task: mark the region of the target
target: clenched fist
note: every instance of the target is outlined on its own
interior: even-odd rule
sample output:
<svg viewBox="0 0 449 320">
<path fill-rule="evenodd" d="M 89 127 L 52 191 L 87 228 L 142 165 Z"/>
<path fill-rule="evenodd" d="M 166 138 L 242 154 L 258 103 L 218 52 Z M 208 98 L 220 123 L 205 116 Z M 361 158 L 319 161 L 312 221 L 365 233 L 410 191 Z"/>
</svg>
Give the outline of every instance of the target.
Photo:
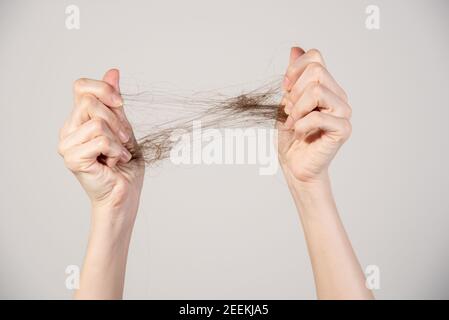
<svg viewBox="0 0 449 320">
<path fill-rule="evenodd" d="M 292 179 L 298 182 L 311 182 L 325 178 L 327 174 L 327 169 L 331 161 L 340 147 L 348 138 L 351 132 L 351 125 L 350 121 L 351 111 L 346 94 L 326 69 L 324 61 L 320 53 L 315 48 L 305 52 L 297 47 L 293 47 L 290 54 L 290 62 L 285 77 L 283 85 L 285 93 L 282 103 L 285 107 L 285 113 L 289 115 L 284 124 L 278 124 L 279 134 L 279 143 L 278 148 L 281 165 L 288 179 Z"/>
<path fill-rule="evenodd" d="M 71 114 L 61 130 L 58 151 L 64 159 L 66 165 L 75 175 L 88 195 L 94 208 L 99 207 L 112 209 L 108 212 L 124 212 L 132 216 L 137 210 L 143 180 L 144 168 L 142 161 L 137 158 L 133 160 L 130 150 L 135 152 L 138 148 L 132 129 L 125 115 L 119 88 L 119 70 L 111 69 L 105 75 L 102 81 L 87 79 L 78 79 L 74 84 L 74 107 Z"/>
</svg>

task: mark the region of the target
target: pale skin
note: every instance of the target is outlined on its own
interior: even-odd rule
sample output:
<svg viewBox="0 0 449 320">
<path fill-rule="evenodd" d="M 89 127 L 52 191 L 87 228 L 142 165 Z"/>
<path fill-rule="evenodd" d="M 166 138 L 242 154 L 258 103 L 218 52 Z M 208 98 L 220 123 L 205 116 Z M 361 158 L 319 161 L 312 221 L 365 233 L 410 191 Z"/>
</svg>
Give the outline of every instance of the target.
<svg viewBox="0 0 449 320">
<path fill-rule="evenodd" d="M 89 197 L 91 204 L 91 227 L 88 245 L 80 280 L 80 287 L 75 294 L 76 299 L 121 299 L 123 291 L 127 256 L 132 231 L 138 208 L 144 173 L 144 164 L 137 160 L 130 161 L 131 155 L 125 146 L 132 148 L 136 143 L 131 127 L 125 116 L 119 91 L 119 71 L 112 69 L 107 72 L 102 81 L 79 79 L 74 83 L 74 106 L 73 111 L 61 130 L 58 151 L 63 156 L 66 166 L 74 173 Z M 99 161 L 98 156 L 104 157 L 105 161 Z"/>
<path fill-rule="evenodd" d="M 332 193 L 328 171 L 330 163 L 341 146 L 351 135 L 351 111 L 346 94 L 328 72 L 320 52 L 314 49 L 304 52 L 301 48 L 295 47 L 291 49 L 290 60 L 283 85 L 286 92 L 282 103 L 285 107 L 285 111 L 289 116 L 284 124 L 278 124 L 279 135 L 278 148 L 280 162 L 287 182 L 300 216 L 313 269 L 318 299 L 373 299 L 373 294 L 365 287 L 365 277 L 340 219 Z"/>
<path fill-rule="evenodd" d="M 351 133 L 350 115 L 351 111 L 346 94 L 327 71 L 321 54 L 313 49 L 306 52 L 294 46 L 291 50 L 289 64 L 283 85 L 285 93 L 282 103 L 289 117 L 285 123 L 278 123 L 279 136 L 278 149 L 281 166 L 298 211 L 303 228 L 314 273 L 317 295 L 318 299 L 371 299 L 374 295 L 365 287 L 365 278 L 340 219 L 331 190 L 328 168 L 336 153 Z M 101 80 L 79 79 L 74 83 L 74 109 L 60 132 L 59 152 L 64 159 L 66 166 L 74 173 L 89 197 L 91 204 L 91 226 L 88 245 L 80 279 L 80 287 L 75 294 L 76 299 L 122 299 L 127 257 L 133 227 L 138 208 L 144 173 L 144 166 L 141 160 L 132 159 L 128 149 L 135 147 L 136 143 L 133 132 L 124 112 L 119 86 L 119 71 L 111 68 Z"/>
</svg>

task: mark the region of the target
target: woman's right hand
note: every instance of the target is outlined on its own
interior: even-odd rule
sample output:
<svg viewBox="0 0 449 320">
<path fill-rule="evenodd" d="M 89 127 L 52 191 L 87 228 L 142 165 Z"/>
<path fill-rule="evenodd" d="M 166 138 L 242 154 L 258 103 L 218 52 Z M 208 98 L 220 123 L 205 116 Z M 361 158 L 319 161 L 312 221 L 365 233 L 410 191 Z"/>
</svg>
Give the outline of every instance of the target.
<svg viewBox="0 0 449 320">
<path fill-rule="evenodd" d="M 351 131 L 351 109 L 345 92 L 326 69 L 323 58 L 318 50 L 314 49 L 304 52 L 299 46 L 291 49 L 290 63 L 285 76 L 284 87 L 286 91 L 282 104 L 285 105 L 285 113 L 289 115 L 284 124 L 278 124 L 279 133 L 278 146 L 280 162 L 288 180 L 294 183 L 305 183 L 327 181 L 328 177 L 327 169 L 331 161 L 343 143 L 349 138 Z"/>
<path fill-rule="evenodd" d="M 73 172 L 90 198 L 93 208 L 99 208 L 106 209 L 100 211 L 130 215 L 132 219 L 137 211 L 144 173 L 144 165 L 141 159 L 133 159 L 129 150 L 138 150 L 137 143 L 130 125 L 124 113 L 123 104 L 119 89 L 119 71 L 111 68 L 105 75 L 102 81 L 87 79 L 78 79 L 74 84 L 74 107 L 71 114 L 61 130 L 58 151 L 64 159 L 66 167 Z"/>
</svg>

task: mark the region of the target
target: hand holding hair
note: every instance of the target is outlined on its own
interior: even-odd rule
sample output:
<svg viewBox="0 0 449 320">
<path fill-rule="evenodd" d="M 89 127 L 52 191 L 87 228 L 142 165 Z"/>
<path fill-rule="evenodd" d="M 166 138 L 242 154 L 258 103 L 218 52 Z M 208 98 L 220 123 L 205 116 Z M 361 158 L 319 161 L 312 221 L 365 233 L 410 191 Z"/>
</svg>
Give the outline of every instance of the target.
<svg viewBox="0 0 449 320">
<path fill-rule="evenodd" d="M 108 71 L 102 80 L 79 79 L 74 83 L 75 102 L 73 111 L 60 132 L 59 152 L 64 159 L 66 166 L 75 174 L 91 200 L 92 210 L 92 221 L 88 247 L 81 276 L 80 289 L 75 293 L 75 298 L 117 299 L 122 297 L 128 249 L 143 183 L 144 163 L 151 164 L 166 158 L 172 146 L 169 137 L 174 130 L 188 128 L 189 121 L 201 119 L 205 128 L 226 124 L 234 126 L 269 123 L 274 121 L 279 130 L 278 151 L 281 165 L 301 219 L 314 273 L 318 299 L 362 299 L 373 298 L 372 294 L 365 286 L 364 276 L 339 217 L 331 190 L 328 168 L 332 159 L 351 133 L 351 111 L 346 94 L 326 69 L 323 59 L 319 51 L 314 49 L 307 51 L 294 47 L 291 51 L 289 63 L 283 85 L 285 93 L 281 103 L 272 101 L 279 91 L 277 87 L 266 87 L 226 99 L 206 99 L 190 102 L 195 109 L 189 109 L 193 117 L 179 120 L 162 129 L 156 128 L 137 141 L 123 109 L 123 102 L 119 88 L 119 72 L 114 69 Z M 182 108 L 187 100 L 182 99 Z"/>
<path fill-rule="evenodd" d="M 285 112 L 289 116 L 283 125 L 278 125 L 279 133 L 279 153 L 280 159 L 288 175 L 301 182 L 312 182 L 321 178 L 327 174 L 327 169 L 332 159 L 342 144 L 348 139 L 351 132 L 351 108 L 348 103 L 347 95 L 332 77 L 325 67 L 324 61 L 318 50 L 312 49 L 305 53 L 301 48 L 292 48 L 290 62 L 285 76 L 284 85 L 285 94 L 281 105 L 285 105 Z"/>
<path fill-rule="evenodd" d="M 137 143 L 123 109 L 123 101 L 120 94 L 118 70 L 112 69 L 105 74 L 103 81 L 87 79 L 80 79 L 74 82 L 74 106 L 73 111 L 61 130 L 58 150 L 66 165 L 75 175 L 90 198 L 92 210 L 91 228 L 88 247 L 80 282 L 80 288 L 74 296 L 78 298 L 116 299 L 122 296 L 126 262 L 129 243 L 139 203 L 140 194 L 143 182 L 144 168 L 143 161 L 132 157 L 130 150 L 134 153 L 137 148 Z"/>
<path fill-rule="evenodd" d="M 331 190 L 328 168 L 331 161 L 341 146 L 348 138 L 351 132 L 351 111 L 346 94 L 326 69 L 323 58 L 318 50 L 314 49 L 305 52 L 301 48 L 295 47 L 291 49 L 290 60 L 284 82 L 285 93 L 282 104 L 288 117 L 285 123 L 278 122 L 279 135 L 278 148 L 280 163 L 300 216 L 314 273 L 317 295 L 321 299 L 373 299 L 371 291 L 365 286 L 365 277 L 341 222 Z"/>
</svg>

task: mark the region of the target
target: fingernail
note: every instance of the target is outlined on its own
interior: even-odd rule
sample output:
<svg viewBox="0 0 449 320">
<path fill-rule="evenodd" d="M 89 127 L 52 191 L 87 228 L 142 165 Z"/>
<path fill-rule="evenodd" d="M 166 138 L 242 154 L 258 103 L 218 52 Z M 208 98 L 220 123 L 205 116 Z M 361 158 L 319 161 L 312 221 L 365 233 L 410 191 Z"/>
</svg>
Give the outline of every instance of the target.
<svg viewBox="0 0 449 320">
<path fill-rule="evenodd" d="M 128 150 L 124 149 L 122 151 L 122 159 L 126 162 L 127 162 L 131 159 L 132 155 L 131 154 Z"/>
<path fill-rule="evenodd" d="M 118 132 L 119 137 L 122 143 L 124 143 L 128 142 L 129 138 L 129 135 L 127 133 L 120 129 Z"/>
<path fill-rule="evenodd" d="M 124 103 L 122 97 L 119 95 L 114 95 L 113 98 L 114 105 L 115 104 L 118 106 L 123 106 Z"/>
<path fill-rule="evenodd" d="M 287 119 L 284 124 L 284 125 L 287 129 L 291 129 L 292 126 L 294 122 L 293 118 L 290 116 L 289 115 Z"/>
<path fill-rule="evenodd" d="M 285 91 L 288 91 L 290 87 L 290 80 L 286 77 L 288 76 L 285 76 L 283 82 L 283 87 Z"/>
</svg>

